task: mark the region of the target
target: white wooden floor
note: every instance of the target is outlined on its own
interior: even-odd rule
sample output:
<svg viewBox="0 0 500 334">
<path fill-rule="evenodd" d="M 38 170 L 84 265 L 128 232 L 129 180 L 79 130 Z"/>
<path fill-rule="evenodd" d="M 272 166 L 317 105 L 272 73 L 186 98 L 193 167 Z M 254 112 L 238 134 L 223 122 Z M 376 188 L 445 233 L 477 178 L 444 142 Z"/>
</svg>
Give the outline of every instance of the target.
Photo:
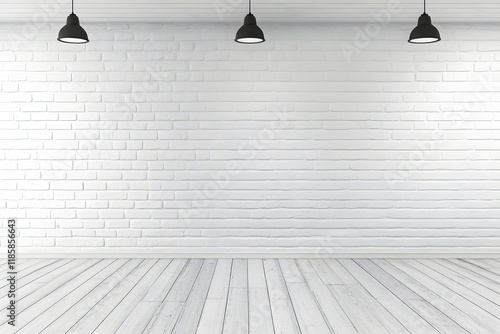
<svg viewBox="0 0 500 334">
<path fill-rule="evenodd" d="M 25 259 L 19 264 L 18 297 L 18 326 L 14 332 L 6 324 L 6 315 L 1 316 L 0 333 L 36 333 L 119 334 L 161 333 L 236 334 L 245 333 L 260 334 L 275 333 L 290 334 L 357 333 L 384 334 L 405 333 L 500 334 L 500 260 L 487 259 L 479 260 L 446 259 L 428 260 L 375 260 L 267 259 L 263 260 L 227 259 L 63 259 L 57 260 Z M 4 266 L 0 283 L 4 292 L 0 296 L 3 313 L 7 304 L 5 271 Z"/>
</svg>

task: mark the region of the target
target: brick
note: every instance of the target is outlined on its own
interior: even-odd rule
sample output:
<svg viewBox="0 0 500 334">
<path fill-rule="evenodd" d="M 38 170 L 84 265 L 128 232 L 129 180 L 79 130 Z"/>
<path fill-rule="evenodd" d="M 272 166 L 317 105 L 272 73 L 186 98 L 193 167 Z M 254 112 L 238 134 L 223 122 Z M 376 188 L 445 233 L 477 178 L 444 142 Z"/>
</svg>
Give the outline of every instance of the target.
<svg viewBox="0 0 500 334">
<path fill-rule="evenodd" d="M 234 25 L 219 23 L 180 27 L 169 24 L 88 24 L 89 31 L 99 31 L 99 39 L 77 49 L 47 41 L 50 32 L 41 32 L 44 38 L 0 55 L 0 61 L 6 70 L 0 74 L 3 94 L 0 103 L 0 204 L 5 214 L 27 217 L 22 247 L 63 247 L 74 253 L 105 247 L 222 247 L 315 247 L 329 231 L 333 236 L 324 242 L 349 250 L 397 249 L 406 247 L 478 247 L 487 244 L 498 250 L 488 233 L 499 233 L 497 203 L 500 186 L 498 93 L 498 41 L 488 25 L 453 26 L 453 39 L 425 47 L 412 47 L 401 40 L 400 26 L 387 25 L 373 41 L 347 61 L 339 43 L 352 43 L 356 32 L 349 26 L 336 35 L 312 25 L 299 25 L 292 37 L 277 26 L 266 27 L 274 38 L 252 50 L 220 38 L 234 35 Z"/>
</svg>

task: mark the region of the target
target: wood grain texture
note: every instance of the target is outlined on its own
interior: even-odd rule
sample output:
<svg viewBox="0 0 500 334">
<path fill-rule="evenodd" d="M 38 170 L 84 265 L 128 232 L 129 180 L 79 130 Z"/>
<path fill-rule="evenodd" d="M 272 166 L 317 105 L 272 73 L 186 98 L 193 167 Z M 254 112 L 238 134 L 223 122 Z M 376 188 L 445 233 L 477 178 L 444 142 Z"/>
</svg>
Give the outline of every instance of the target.
<svg viewBox="0 0 500 334">
<path fill-rule="evenodd" d="M 500 326 L 500 290 L 498 279 L 499 262 L 495 260 L 427 259 L 410 260 L 358 259 L 324 260 L 320 259 L 98 259 L 25 260 L 20 267 L 25 273 L 18 286 L 19 292 L 18 326 L 13 330 L 3 320 L 0 333 L 51 333 L 160 334 L 168 333 L 191 334 L 321 334 L 387 333 L 436 334 L 497 333 Z"/>
</svg>

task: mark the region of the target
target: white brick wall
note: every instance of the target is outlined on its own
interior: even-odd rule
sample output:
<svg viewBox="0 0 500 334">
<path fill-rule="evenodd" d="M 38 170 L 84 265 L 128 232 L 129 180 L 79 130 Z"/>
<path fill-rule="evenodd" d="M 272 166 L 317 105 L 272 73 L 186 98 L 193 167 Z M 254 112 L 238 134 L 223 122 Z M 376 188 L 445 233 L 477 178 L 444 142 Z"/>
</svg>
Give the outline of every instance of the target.
<svg viewBox="0 0 500 334">
<path fill-rule="evenodd" d="M 38 26 L 36 36 L 12 37 L 23 25 L 0 25 L 3 50 L 0 54 L 1 93 L 0 98 L 0 219 L 19 218 L 21 253 L 135 252 L 253 252 L 365 253 L 386 252 L 500 252 L 500 25 L 439 25 L 444 41 L 431 45 L 415 46 L 405 42 L 413 24 L 387 26 L 347 59 L 342 49 L 355 45 L 356 32 L 365 25 L 272 25 L 261 22 L 268 42 L 248 47 L 231 41 L 238 25 L 84 24 L 92 41 L 84 46 L 61 44 L 54 40 L 60 25 Z"/>
</svg>

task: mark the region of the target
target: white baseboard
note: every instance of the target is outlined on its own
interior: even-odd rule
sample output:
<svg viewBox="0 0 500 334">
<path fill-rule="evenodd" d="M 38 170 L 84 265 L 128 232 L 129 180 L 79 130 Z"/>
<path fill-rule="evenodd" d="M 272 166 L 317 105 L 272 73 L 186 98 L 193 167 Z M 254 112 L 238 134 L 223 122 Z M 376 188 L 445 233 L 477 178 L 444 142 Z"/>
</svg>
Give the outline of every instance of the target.
<svg viewBox="0 0 500 334">
<path fill-rule="evenodd" d="M 233 247 L 205 248 L 191 247 L 167 248 L 161 247 L 152 249 L 148 248 L 112 248 L 108 247 L 103 249 L 93 249 L 77 252 L 67 248 L 56 249 L 52 248 L 22 250 L 18 250 L 18 258 L 500 258 L 500 249 L 496 248 L 421 248 L 417 249 L 413 248 L 383 248 L 363 249 L 304 247 L 295 248 Z"/>
<path fill-rule="evenodd" d="M 465 253 L 447 254 L 421 254 L 417 253 L 401 254 L 389 254 L 385 253 L 375 254 L 348 254 L 337 254 L 333 256 L 316 256 L 313 254 L 278 254 L 274 253 L 252 254 L 236 254 L 232 255 L 224 254 L 200 254 L 196 253 L 190 254 L 174 254 L 144 253 L 140 254 L 134 253 L 114 254 L 110 253 L 94 254 L 70 253 L 61 254 L 48 253 L 44 254 L 27 254 L 18 257 L 27 259 L 36 258 L 244 258 L 248 259 L 257 258 L 331 258 L 336 259 L 359 258 L 365 259 L 376 258 L 390 259 L 393 258 L 407 259 L 440 258 L 487 258 L 500 259 L 500 254 L 490 254 L 486 253 L 470 254 Z"/>
</svg>

